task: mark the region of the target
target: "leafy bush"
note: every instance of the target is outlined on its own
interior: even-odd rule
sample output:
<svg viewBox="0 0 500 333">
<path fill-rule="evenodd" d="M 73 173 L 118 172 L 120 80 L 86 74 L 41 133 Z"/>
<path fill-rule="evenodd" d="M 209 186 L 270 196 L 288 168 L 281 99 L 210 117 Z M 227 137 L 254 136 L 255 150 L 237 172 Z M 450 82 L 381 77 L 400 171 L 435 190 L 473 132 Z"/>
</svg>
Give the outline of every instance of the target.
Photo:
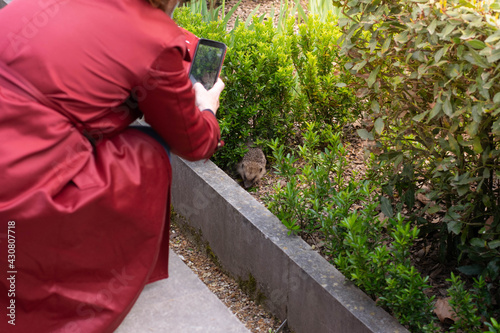
<svg viewBox="0 0 500 333">
<path fill-rule="evenodd" d="M 497 288 L 500 274 L 500 192 L 499 187 L 500 165 L 500 79 L 500 40 L 499 21 L 500 3 L 483 1 L 473 2 L 455 0 L 445 1 L 369 1 L 353 0 L 339 2 L 347 16 L 339 21 L 344 28 L 342 53 L 352 59 L 345 67 L 361 79 L 357 96 L 369 100 L 371 104 L 368 128 L 359 132 L 362 138 L 376 140 L 374 153 L 378 159 L 377 173 L 386 179 L 388 185 L 399 186 L 397 196 L 393 196 L 392 187 L 387 187 L 385 194 L 413 210 L 418 189 L 425 190 L 424 184 L 430 189 L 426 195 L 429 201 L 422 211 L 415 213 L 421 223 L 425 214 L 436 214 L 444 210 L 443 224 L 434 224 L 442 229 L 443 260 L 468 259 L 475 264 L 462 267 L 464 272 L 483 275 L 487 281 L 496 281 Z"/>
<path fill-rule="evenodd" d="M 452 283 L 452 285 L 448 290 L 450 297 L 451 297 L 450 304 L 457 317 L 450 329 L 451 332 L 459 332 L 463 331 L 472 332 L 481 332 L 481 319 L 477 309 L 483 305 L 483 304 L 477 302 L 475 295 L 467 290 L 466 290 L 464 282 L 460 280 L 460 278 L 452 273 L 451 277 L 448 281 Z"/>
<path fill-rule="evenodd" d="M 414 240 L 431 226 L 426 217 L 445 212 L 440 231 L 444 249 L 451 254 L 455 243 L 472 264 L 460 267 L 461 271 L 470 274 L 481 274 L 470 291 L 454 275 L 450 280 L 450 303 L 461 315 L 452 330 L 468 329 L 489 318 L 482 328 L 499 333 L 497 298 L 499 270 L 500 228 L 498 176 L 500 95 L 499 82 L 500 35 L 493 19 L 500 6 L 452 1 L 428 2 L 421 0 L 395 2 L 353 0 L 341 3 L 346 16 L 339 20 L 346 32 L 339 42 L 339 31 L 331 19 L 308 17 L 297 8 L 304 21 L 294 33 L 294 17 L 287 18 L 282 8 L 277 29 L 262 17 L 239 24 L 227 35 L 225 22 L 213 21 L 214 13 L 196 16 L 188 10 L 177 14 L 185 27 L 202 37 L 224 41 L 229 47 L 223 75 L 226 84 L 219 118 L 227 148 L 217 154 L 216 162 L 226 170 L 244 155 L 246 141 L 251 138 L 262 144 L 267 143 L 275 163 L 273 167 L 285 180 L 275 185 L 275 194 L 266 199 L 268 206 L 292 232 L 306 237 L 312 233 L 323 234 L 323 248 L 343 273 L 390 311 L 404 324 L 416 332 L 433 332 L 437 330 L 432 315 L 433 299 L 426 296 L 427 278 L 421 276 L 409 262 L 409 250 Z M 362 138 L 376 140 L 373 152 L 379 162 L 373 173 L 385 180 L 384 187 L 374 181 L 355 181 L 344 178 L 346 166 L 345 151 L 338 133 L 341 125 L 359 113 L 360 104 L 368 101 L 370 117 L 367 129 L 360 131 Z M 429 201 L 422 211 L 416 210 L 416 195 L 426 193 Z M 351 89 L 354 84 L 349 73 L 343 73 L 342 66 L 361 79 L 355 99 Z M 302 130 L 302 145 L 290 149 L 290 139 Z M 420 223 L 419 228 L 413 226 L 399 213 L 407 207 L 411 219 Z M 389 219 L 379 220 L 378 205 Z M 338 127 L 326 126 L 333 119 Z M 342 42 L 342 53 L 337 51 Z"/>
<path fill-rule="evenodd" d="M 221 106 L 218 113 L 222 134 L 227 145 L 213 157 L 213 161 L 224 170 L 230 170 L 246 152 L 248 140 L 260 145 L 268 152 L 267 143 L 275 139 L 292 142 L 307 120 L 330 123 L 333 119 L 340 124 L 345 124 L 357 111 L 353 92 L 346 85 L 349 81 L 349 76 L 336 74 L 345 59 L 338 55 L 339 48 L 336 42 L 340 35 L 339 29 L 331 22 L 320 22 L 317 17 L 310 17 L 300 26 L 298 35 L 293 30 L 297 20 L 292 14 L 297 10 L 284 5 L 280 8 L 278 27 L 263 16 L 237 24 L 231 32 L 226 33 L 228 14 L 219 22 L 210 20 L 215 15 L 206 10 L 204 15 L 193 14 L 193 7 L 198 9 L 198 5 L 179 9 L 175 17 L 179 24 L 199 36 L 224 42 L 228 47 L 222 74 L 226 87 L 221 97 Z"/>
<path fill-rule="evenodd" d="M 491 323 L 488 322 L 484 324 L 490 329 L 485 333 L 500 333 L 500 323 L 496 320 L 494 318 L 490 318 Z"/>
<path fill-rule="evenodd" d="M 203 15 L 200 13 L 193 13 L 196 3 L 193 3 L 192 7 L 183 6 L 174 11 L 174 19 L 178 25 L 191 32 L 201 38 L 205 38 L 224 42 L 226 34 L 227 22 L 220 20 L 211 19 L 214 14 L 207 14 Z M 207 11 L 206 7 L 200 7 L 205 9 L 204 13 Z M 204 5 L 201 0 L 199 4 Z"/>
<path fill-rule="evenodd" d="M 256 19 L 248 29 L 242 23 L 234 29 L 227 43 L 228 51 L 225 62 L 224 75 L 226 86 L 224 92 L 219 115 L 222 133 L 226 140 L 226 148 L 214 157 L 214 162 L 223 168 L 227 168 L 235 164 L 242 155 L 238 156 L 247 141 L 268 140 L 275 138 L 281 139 L 291 136 L 295 119 L 295 89 L 296 85 L 293 73 L 294 69 L 290 54 L 290 38 L 286 35 L 278 34 L 271 21 L 260 22 Z"/>
<path fill-rule="evenodd" d="M 299 83 L 301 97 L 305 99 L 304 104 L 308 111 L 308 120 L 311 121 L 344 124 L 358 117 L 357 101 L 352 91 L 348 86 L 352 79 L 348 72 L 340 71 L 349 58 L 339 56 L 340 46 L 338 42 L 342 33 L 331 11 L 324 21 L 320 21 L 317 17 L 309 16 L 304 23 L 299 25 L 297 34 L 292 34 L 291 52 Z"/>
<path fill-rule="evenodd" d="M 429 287 L 426 280 L 410 263 L 410 247 L 420 231 L 415 227 L 411 228 L 401 215 L 387 220 L 379 220 L 375 191 L 376 185 L 368 181 L 358 182 L 343 178 L 347 166 L 345 149 L 341 143 L 339 133 L 330 126 L 320 131 L 314 124 L 308 124 L 304 136 L 304 144 L 287 153 L 284 145 L 275 140 L 271 145 L 275 161 L 274 169 L 286 181 L 286 185 L 275 184 L 275 193 L 265 199 L 269 208 L 287 227 L 290 233 L 306 234 L 317 232 L 323 235 L 324 246 L 323 252 L 331 257 L 340 271 L 368 294 L 379 299 L 379 305 L 386 307 L 404 324 L 413 329 L 430 328 L 433 324 L 433 298 L 428 298 L 423 291 Z M 317 153 L 318 147 L 326 146 L 322 153 Z M 302 167 L 299 173 L 298 164 Z"/>
<path fill-rule="evenodd" d="M 407 326 L 411 331 L 430 331 L 434 325 L 433 308 L 434 297 L 428 297 L 424 291 L 429 288 L 428 277 L 423 278 L 410 261 L 410 248 L 420 232 L 416 227 L 411 228 L 401 215 L 384 221 L 379 220 L 376 207 L 373 203 L 366 205 L 363 201 L 361 205 L 365 207 L 360 212 L 356 211 L 352 212 L 339 223 L 343 231 L 338 239 L 343 240 L 341 248 L 335 255 L 334 261 L 338 269 L 368 294 L 378 299 L 378 305 L 387 308 L 402 324 Z"/>
<path fill-rule="evenodd" d="M 191 12 L 184 10 L 182 14 L 182 23 L 189 30 L 201 37 L 223 41 L 228 47 L 222 74 L 226 87 L 221 97 L 221 106 L 218 113 L 222 135 L 226 145 L 219 153 L 214 156 L 214 162 L 224 169 L 229 169 L 236 164 L 246 151 L 246 145 L 248 141 L 268 140 L 275 137 L 280 139 L 290 136 L 294 122 L 294 93 L 296 85 L 293 74 L 294 68 L 290 56 L 290 38 L 285 34 L 278 34 L 271 21 L 264 21 L 256 18 L 248 27 L 242 22 L 232 30 L 230 34 L 219 33 L 216 23 L 204 23 L 199 20 L 194 24 L 188 17 L 192 16 Z"/>
<path fill-rule="evenodd" d="M 330 207 L 339 201 L 343 201 L 348 210 L 350 206 L 359 200 L 360 196 L 365 197 L 369 194 L 353 191 L 358 185 L 353 182 L 345 185 L 343 177 L 344 169 L 346 167 L 345 150 L 340 141 L 340 134 L 329 125 L 318 134 L 314 123 L 307 123 L 307 129 L 303 135 L 305 143 L 290 151 L 285 143 L 281 143 L 275 138 L 270 145 L 275 162 L 273 166 L 275 172 L 283 178 L 287 183 L 285 188 L 278 182 L 274 189 L 276 193 L 267 199 L 269 209 L 287 226 L 291 233 L 299 232 L 310 233 L 322 228 L 328 233 L 331 226 L 324 219 L 324 213 L 328 213 Z M 299 174 L 296 163 L 300 157 L 304 161 Z M 326 144 L 324 151 L 318 154 L 316 149 Z M 332 173 L 336 175 L 335 182 L 331 177 Z M 342 217 L 336 216 L 337 220 Z"/>
</svg>

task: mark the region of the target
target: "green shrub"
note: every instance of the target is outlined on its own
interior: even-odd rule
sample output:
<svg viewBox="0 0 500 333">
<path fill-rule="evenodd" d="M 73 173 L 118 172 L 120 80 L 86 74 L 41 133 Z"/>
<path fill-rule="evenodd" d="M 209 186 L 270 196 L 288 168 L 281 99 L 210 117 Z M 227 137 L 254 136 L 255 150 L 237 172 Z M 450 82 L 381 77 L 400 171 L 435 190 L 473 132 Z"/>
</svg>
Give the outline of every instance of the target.
<svg viewBox="0 0 500 333">
<path fill-rule="evenodd" d="M 489 293 L 487 284 L 483 278 L 474 279 L 473 287 L 470 291 L 465 287 L 465 283 L 457 276 L 452 273 L 450 279 L 446 280 L 452 284 L 448 291 L 450 298 L 449 302 L 456 316 L 454 324 L 450 328 L 450 332 L 483 332 L 486 327 L 490 328 L 490 332 L 494 332 L 499 328 L 495 319 L 493 318 L 490 319 L 491 323 L 484 321 L 484 327 L 482 326 L 484 318 L 488 318 L 489 314 L 494 312 L 496 305 L 492 303 L 491 295 Z"/>
<path fill-rule="evenodd" d="M 496 320 L 494 318 L 490 318 L 491 323 L 487 322 L 484 324 L 490 329 L 485 333 L 500 333 L 500 323 Z"/>
<path fill-rule="evenodd" d="M 344 26 L 342 54 L 350 56 L 351 60 L 345 67 L 361 79 L 357 96 L 371 101 L 370 126 L 358 132 L 363 138 L 374 139 L 378 164 L 377 173 L 385 178 L 388 185 L 400 185 L 398 196 L 392 197 L 413 211 L 417 191 L 425 184 L 429 189 L 427 196 L 429 203 L 416 216 L 423 217 L 424 213 L 435 214 L 444 209 L 445 214 L 441 224 L 428 224 L 442 229 L 443 260 L 468 259 L 474 262 L 474 270 L 468 269 L 468 273 L 483 274 L 488 280 L 498 281 L 500 270 L 500 193 L 498 189 L 500 172 L 500 118 L 500 36 L 498 16 L 500 11 L 500 2 L 496 2 L 438 1 L 409 0 L 403 1 L 353 1 L 340 1 L 348 18 L 341 19 L 340 24 Z"/>
<path fill-rule="evenodd" d="M 478 316 L 491 319 L 483 324 L 492 332 L 500 332 L 495 306 L 500 266 L 498 167 L 499 102 L 498 65 L 500 36 L 490 16 L 500 8 L 497 3 L 479 10 L 465 1 L 445 8 L 445 2 L 405 1 L 401 2 L 352 0 L 344 5 L 346 16 L 340 21 L 345 30 L 342 53 L 338 53 L 339 33 L 333 22 L 306 16 L 299 10 L 304 20 L 296 35 L 293 31 L 294 18 L 281 14 L 277 29 L 262 17 L 240 24 L 229 34 L 224 22 L 213 21 L 214 14 L 195 15 L 190 11 L 181 11 L 176 15 L 185 27 L 199 36 L 225 42 L 229 46 L 223 73 L 226 85 L 219 115 L 221 127 L 227 147 L 216 154 L 215 162 L 227 170 L 243 156 L 249 139 L 268 146 L 274 169 L 285 181 L 276 184 L 275 194 L 266 199 L 268 206 L 288 228 L 290 233 L 308 234 L 319 233 L 324 237 L 324 253 L 332 258 L 341 271 L 415 332 L 433 332 L 437 330 L 432 316 L 433 300 L 424 294 L 428 281 L 418 273 L 409 261 L 409 250 L 415 238 L 431 225 L 424 214 L 437 214 L 442 209 L 447 213 L 441 226 L 441 237 L 450 250 L 458 243 L 463 255 L 474 262 L 459 269 L 466 274 L 481 274 L 470 291 L 452 275 L 450 293 L 452 306 L 463 314 L 452 329 L 459 330 L 476 325 Z M 380 175 L 386 181 L 379 194 L 377 182 L 346 180 L 343 175 L 347 165 L 339 131 L 340 126 L 358 114 L 360 105 L 367 101 L 370 106 L 371 130 L 360 130 L 361 137 L 377 140 L 373 155 L 379 159 L 373 174 Z M 423 184 L 429 187 L 429 204 L 420 212 L 415 210 L 415 195 L 424 191 Z M 354 99 L 351 88 L 353 82 L 350 73 L 342 73 L 342 65 L 362 80 Z M 409 207 L 410 218 L 420 223 L 420 229 L 413 226 L 397 212 Z M 291 148 L 290 143 L 299 130 L 303 131 L 299 146 Z M 379 220 L 378 204 L 389 219 Z M 334 119 L 337 127 L 324 126 Z"/>
<path fill-rule="evenodd" d="M 318 130 L 316 125 L 312 123 L 306 123 L 306 129 L 303 135 L 303 144 L 291 149 L 284 143 L 274 140 L 269 144 L 272 151 L 274 162 L 273 169 L 287 183 L 285 187 L 279 183 L 275 184 L 275 194 L 266 199 L 269 209 L 289 228 L 290 232 L 310 233 L 320 229 L 329 236 L 334 223 L 329 217 L 334 218 L 337 222 L 347 215 L 350 208 L 361 199 L 366 199 L 372 189 L 368 186 L 361 186 L 354 181 L 348 182 L 343 179 L 346 165 L 346 151 L 340 140 L 340 133 L 330 125 L 325 125 L 323 129 Z M 332 212 L 332 207 L 341 203 L 343 216 L 339 210 L 336 216 L 327 215 Z M 299 159 L 303 162 L 299 173 L 296 163 Z M 325 147 L 322 152 L 318 152 L 319 147 Z"/>
<path fill-rule="evenodd" d="M 430 331 L 433 326 L 433 299 L 426 296 L 424 292 L 428 287 L 427 280 L 410 264 L 410 248 L 420 232 L 416 227 L 412 228 L 401 215 L 387 220 L 380 220 L 374 184 L 368 181 L 358 182 L 343 178 L 347 166 L 345 149 L 341 143 L 339 132 L 330 126 L 321 129 L 310 122 L 304 134 L 304 145 L 300 145 L 290 152 L 276 140 L 270 145 L 275 159 L 275 171 L 286 181 L 286 185 L 275 184 L 275 193 L 265 199 L 268 207 L 282 222 L 289 229 L 289 233 L 300 233 L 306 238 L 308 234 L 315 232 L 321 234 L 324 244 L 322 251 L 333 259 L 337 268 L 349 279 L 371 296 L 379 299 L 379 304 L 390 310 L 403 323 L 411 328 Z M 318 153 L 320 147 L 325 147 L 322 152 Z M 300 173 L 297 166 L 300 162 L 301 168 Z"/>
<path fill-rule="evenodd" d="M 226 147 L 214 157 L 214 162 L 223 168 L 228 168 L 235 164 L 242 155 L 247 141 L 270 140 L 274 138 L 283 139 L 292 135 L 294 120 L 294 90 L 296 85 L 293 73 L 294 69 L 290 56 L 290 38 L 286 35 L 278 35 L 271 21 L 260 22 L 256 20 L 248 29 L 242 22 L 233 31 L 227 40 L 228 50 L 225 62 L 224 77 L 226 88 L 223 93 L 223 98 L 218 116 L 220 120 L 222 134 L 226 141 Z"/>
<path fill-rule="evenodd" d="M 339 56 L 340 47 L 339 42 L 341 32 L 333 15 L 330 12 L 325 21 L 320 21 L 317 17 L 309 16 L 304 23 L 299 25 L 297 34 L 292 34 L 291 52 L 299 83 L 299 87 L 304 106 L 308 111 L 307 117 L 309 121 L 344 124 L 357 118 L 359 112 L 357 102 L 353 92 L 348 86 L 352 80 L 350 74 L 342 69 L 348 58 Z"/>
<path fill-rule="evenodd" d="M 174 12 L 174 19 L 178 25 L 191 32 L 201 38 L 205 38 L 224 42 L 226 34 L 226 25 L 224 21 L 214 20 L 210 19 L 210 16 L 204 16 L 200 13 L 193 13 L 191 7 L 184 6 L 176 9 Z M 199 3 L 202 4 L 201 0 Z"/>
<path fill-rule="evenodd" d="M 293 30 L 296 21 L 294 14 L 296 9 L 283 5 L 280 9 L 278 27 L 273 26 L 272 20 L 266 20 L 263 16 L 238 23 L 231 32 L 226 33 L 228 14 L 220 21 L 212 20 L 216 15 L 205 9 L 202 15 L 192 13 L 203 8 L 203 0 L 190 7 L 179 8 L 175 16 L 178 24 L 199 36 L 224 42 L 228 47 L 222 74 L 226 87 L 221 96 L 221 106 L 218 113 L 223 139 L 227 145 L 212 158 L 216 164 L 226 170 L 230 170 L 246 152 L 248 140 L 258 144 L 268 153 L 267 143 L 275 139 L 292 144 L 306 121 L 316 121 L 320 123 L 331 123 L 332 120 L 341 125 L 352 119 L 357 110 L 353 92 L 348 86 L 350 78 L 338 71 L 346 59 L 339 56 L 337 41 L 340 32 L 333 22 L 320 22 L 317 17 L 310 17 L 300 26 L 298 35 Z"/>
<path fill-rule="evenodd" d="M 218 153 L 214 160 L 220 167 L 229 168 L 242 156 L 246 149 L 244 144 L 249 140 L 260 142 L 266 153 L 269 153 L 266 143 L 276 140 L 292 144 L 306 122 L 331 123 L 333 119 L 340 126 L 352 119 L 352 114 L 358 113 L 352 90 L 345 85 L 349 82 L 349 77 L 332 71 L 337 71 L 345 60 L 339 56 L 336 42 L 340 32 L 330 23 L 321 23 L 317 18 L 311 17 L 304 23 L 299 25 L 299 34 L 294 33 L 293 27 L 296 22 L 295 18 L 285 14 L 294 12 L 294 8 L 282 7 L 278 27 L 274 27 L 271 21 L 256 17 L 251 25 L 240 23 L 225 40 L 229 47 L 224 74 L 226 84 L 220 116 L 223 134 L 227 138 L 225 151 Z M 322 46 L 317 48 L 319 42 Z"/>
<path fill-rule="evenodd" d="M 423 277 L 410 263 L 410 248 L 419 233 L 417 228 L 411 228 L 401 215 L 384 221 L 386 230 L 376 215 L 375 206 L 364 209 L 360 212 L 352 212 L 349 217 L 344 219 L 341 223 L 345 230 L 342 235 L 343 241 L 343 249 L 336 254 L 335 264 L 345 275 L 368 294 L 378 299 L 378 305 L 386 308 L 404 325 L 414 332 L 430 331 L 434 328 L 433 305 L 433 297 L 428 297 L 424 291 L 429 288 L 427 277 Z"/>
<path fill-rule="evenodd" d="M 395 219 L 389 218 L 390 224 L 388 228 L 392 241 L 388 251 L 391 253 L 391 260 L 387 268 L 387 274 L 385 278 L 386 285 L 380 295 L 381 305 L 389 307 L 395 316 L 404 325 L 410 328 L 411 331 L 430 331 L 433 326 L 434 317 L 433 316 L 433 304 L 434 296 L 429 297 L 423 292 L 429 288 L 428 281 L 428 277 L 424 277 L 411 265 L 410 254 L 410 248 L 420 232 L 416 227 L 411 228 L 409 223 L 404 221 L 403 216 L 399 215 Z"/>
<path fill-rule="evenodd" d="M 221 96 L 221 105 L 218 112 L 219 121 L 223 138 L 226 144 L 213 158 L 214 162 L 220 167 L 226 170 L 231 169 L 245 153 L 247 149 L 247 142 L 260 142 L 276 138 L 281 139 L 292 136 L 295 118 L 294 113 L 296 83 L 293 74 L 294 69 L 290 54 L 290 37 L 285 34 L 278 34 L 271 21 L 255 18 L 248 26 L 241 21 L 229 34 L 222 29 L 223 25 L 219 22 L 203 22 L 200 15 L 194 15 L 187 9 L 177 15 L 177 19 L 180 24 L 200 37 L 218 40 L 224 42 L 228 47 L 223 69 L 221 76 L 225 83 L 226 87 Z"/>
</svg>

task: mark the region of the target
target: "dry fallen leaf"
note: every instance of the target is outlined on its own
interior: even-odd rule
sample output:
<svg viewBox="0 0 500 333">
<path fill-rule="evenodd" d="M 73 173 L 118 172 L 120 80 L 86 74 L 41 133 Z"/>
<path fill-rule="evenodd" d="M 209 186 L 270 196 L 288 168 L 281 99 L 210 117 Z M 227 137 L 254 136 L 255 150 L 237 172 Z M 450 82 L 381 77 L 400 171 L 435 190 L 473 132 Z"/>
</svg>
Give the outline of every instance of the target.
<svg viewBox="0 0 500 333">
<path fill-rule="evenodd" d="M 417 196 L 417 200 L 418 200 L 425 205 L 426 204 L 427 204 L 431 201 L 422 193 L 417 193 L 416 198 Z"/>
<path fill-rule="evenodd" d="M 452 324 L 455 321 L 456 315 L 451 306 L 449 303 L 450 297 L 445 297 L 447 298 L 439 298 L 436 302 L 434 312 L 442 323 Z"/>
<path fill-rule="evenodd" d="M 494 217 L 492 216 L 490 216 L 485 223 L 485 230 L 488 231 L 491 229 L 491 226 L 494 220 Z"/>
</svg>

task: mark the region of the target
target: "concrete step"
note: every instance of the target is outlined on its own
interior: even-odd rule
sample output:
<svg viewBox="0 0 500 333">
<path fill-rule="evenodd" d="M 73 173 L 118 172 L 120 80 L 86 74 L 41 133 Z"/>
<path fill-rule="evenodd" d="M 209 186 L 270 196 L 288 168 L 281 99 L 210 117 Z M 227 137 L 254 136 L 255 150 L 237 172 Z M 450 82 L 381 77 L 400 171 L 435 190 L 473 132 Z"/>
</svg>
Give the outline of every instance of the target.
<svg viewBox="0 0 500 333">
<path fill-rule="evenodd" d="M 167 333 L 171 332 L 180 333 L 202 332 L 207 333 L 246 333 L 250 332 L 189 268 L 182 261 L 174 252 L 170 250 L 169 278 L 147 285 L 130 312 L 115 333 Z"/>
</svg>

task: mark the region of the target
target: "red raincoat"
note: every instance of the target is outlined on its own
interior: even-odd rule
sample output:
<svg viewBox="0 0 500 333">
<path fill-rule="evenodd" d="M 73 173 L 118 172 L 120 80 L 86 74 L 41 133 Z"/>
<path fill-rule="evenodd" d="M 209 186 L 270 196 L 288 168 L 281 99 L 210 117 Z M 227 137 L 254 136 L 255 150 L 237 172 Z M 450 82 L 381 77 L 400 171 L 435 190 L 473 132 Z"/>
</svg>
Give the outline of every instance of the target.
<svg viewBox="0 0 500 333">
<path fill-rule="evenodd" d="M 138 115 L 137 106 L 144 114 L 146 120 L 169 145 L 173 153 L 190 160 L 209 158 L 216 149 L 220 134 L 216 119 L 211 112 L 198 110 L 194 105 L 194 93 L 186 71 L 186 63 L 190 58 L 186 36 L 164 12 L 154 8 L 145 0 L 16 0 L 0 11 L 0 170 L 0 332 L 112 332 L 128 312 L 146 283 L 167 277 L 171 169 L 165 149 L 153 138 L 128 126 Z M 135 96 L 134 102 L 126 99 L 131 95 Z"/>
</svg>

